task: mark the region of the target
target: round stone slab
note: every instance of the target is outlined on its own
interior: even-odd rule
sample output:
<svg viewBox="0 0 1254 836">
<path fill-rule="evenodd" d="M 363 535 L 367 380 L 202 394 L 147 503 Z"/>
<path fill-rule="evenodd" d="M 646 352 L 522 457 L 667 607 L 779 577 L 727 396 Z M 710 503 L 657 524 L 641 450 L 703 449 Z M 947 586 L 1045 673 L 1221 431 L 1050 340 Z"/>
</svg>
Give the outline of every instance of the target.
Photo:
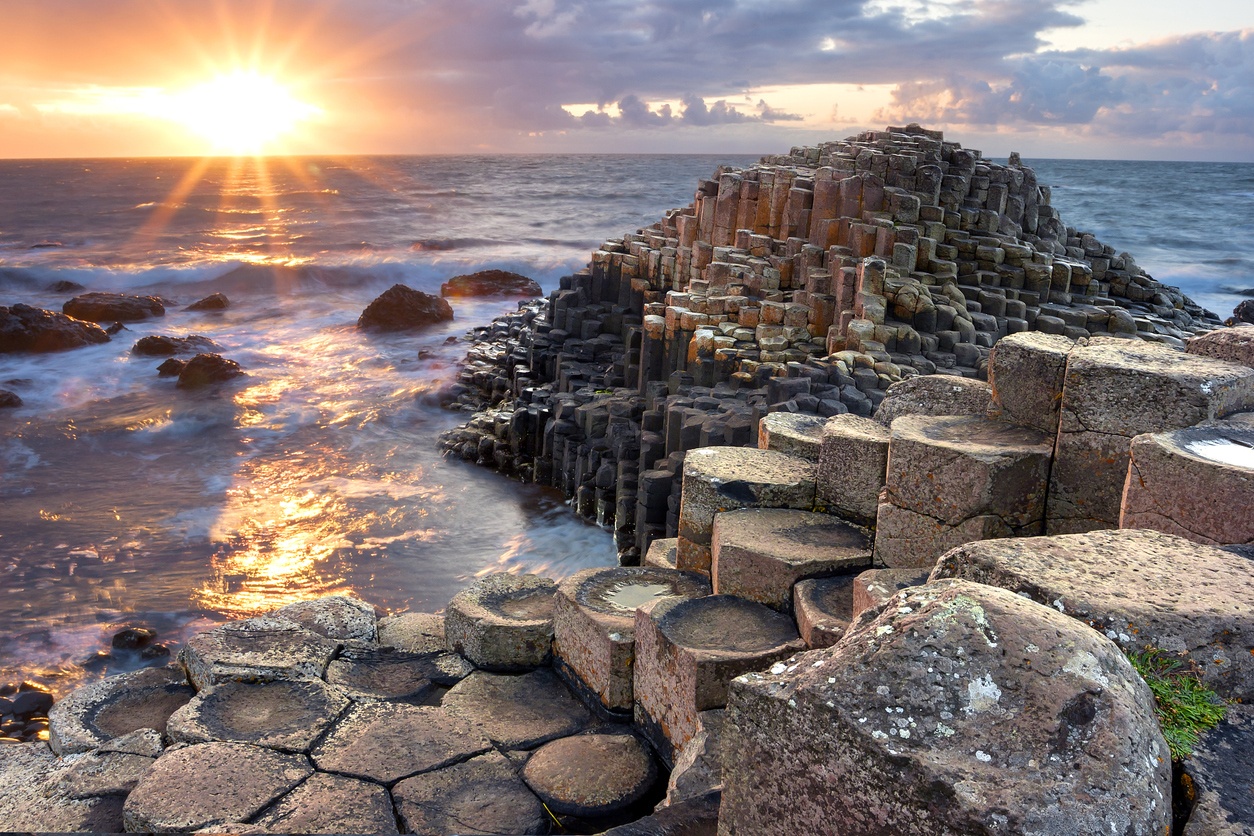
<svg viewBox="0 0 1254 836">
<path fill-rule="evenodd" d="M 327 682 L 342 688 L 351 698 L 371 700 L 388 699 L 421 700 L 435 691 L 434 679 L 441 679 L 443 675 L 437 661 L 438 653 L 406 653 L 384 648 L 366 646 L 362 648 L 349 648 L 342 652 L 341 656 L 329 663 L 326 676 Z"/>
<path fill-rule="evenodd" d="M 408 776 L 442 767 L 491 749 L 491 743 L 464 720 L 452 716 L 438 708 L 376 702 L 355 704 L 311 754 L 319 770 L 357 777 L 389 785 Z"/>
<path fill-rule="evenodd" d="M 328 663 L 340 646 L 338 642 L 311 631 L 288 619 L 268 615 L 226 624 L 191 638 L 179 655 L 193 684 L 199 689 L 230 681 L 265 681 L 279 679 L 321 679 Z"/>
<path fill-rule="evenodd" d="M 479 579 L 453 597 L 449 603 L 445 619 L 445 635 L 449 647 L 484 669 L 504 671 L 522 670 L 548 664 L 551 657 L 553 628 L 553 598 L 557 585 L 553 580 L 534 574 L 520 575 L 496 573 Z"/>
<path fill-rule="evenodd" d="M 503 755 L 494 751 L 459 764 L 413 777 L 399 783 L 393 789 L 393 798 L 406 831 L 421 834 L 531 834 L 548 832 L 549 820 L 538 798 L 529 790 Z"/>
<path fill-rule="evenodd" d="M 155 762 L 125 802 L 123 814 L 126 830 L 133 832 L 190 831 L 218 824 L 248 820 L 310 775 L 312 770 L 306 757 L 280 753 L 270 749 L 235 743 L 205 743 L 167 752 Z"/>
<path fill-rule="evenodd" d="M 307 753 L 312 745 L 349 704 L 347 697 L 337 689 L 317 680 L 256 683 L 231 682 L 205 690 L 171 716 L 168 727 L 170 738 L 177 742 L 200 743 L 214 741 L 233 741 L 293 752 Z"/>
<path fill-rule="evenodd" d="M 373 607 L 360 599 L 350 596 L 329 596 L 295 603 L 281 608 L 271 613 L 276 617 L 288 619 L 315 633 L 331 639 L 373 642 L 377 637 L 376 617 Z"/>
<path fill-rule="evenodd" d="M 593 734 L 569 737 L 546 744 L 532 755 L 522 772 L 523 781 L 555 812 L 582 817 L 602 816 L 624 809 L 644 797 L 657 780 L 657 767 L 647 747 L 633 734 Z"/>
<path fill-rule="evenodd" d="M 180 669 L 168 667 L 146 669 L 111 677 L 78 689 L 53 706 L 49 713 L 49 745 L 58 755 L 86 752 L 104 745 L 109 741 L 140 729 L 150 728 L 164 734 L 169 716 L 190 700 L 196 694 Z"/>
<path fill-rule="evenodd" d="M 871 567 L 872 543 L 867 532 L 832 516 L 799 510 L 752 508 L 717 514 L 714 519 L 712 546 L 712 581 L 715 594 L 732 595 L 761 603 L 782 612 L 792 612 L 792 587 L 798 580 Z"/>
<path fill-rule="evenodd" d="M 476 672 L 446 693 L 441 705 L 448 713 L 466 720 L 503 749 L 527 749 L 557 738 L 578 733 L 590 723 L 592 718 L 583 705 L 551 670 L 543 669 L 520 675 L 510 675 Z"/>
<path fill-rule="evenodd" d="M 1147 530 L 1116 530 L 1074 535 L 994 540 L 965 544 L 946 553 L 937 563 L 930 578 L 963 578 L 1018 592 L 1088 624 L 1131 652 L 1153 646 L 1195 664 L 1205 684 L 1227 699 L 1254 700 L 1254 565 L 1251 561 L 1215 547 L 1195 543 L 1180 537 Z"/>
<path fill-rule="evenodd" d="M 256 820 L 257 824 L 274 833 L 342 833 L 397 834 L 398 830 L 390 796 L 386 789 L 376 784 L 336 775 L 316 773 Z"/>
</svg>

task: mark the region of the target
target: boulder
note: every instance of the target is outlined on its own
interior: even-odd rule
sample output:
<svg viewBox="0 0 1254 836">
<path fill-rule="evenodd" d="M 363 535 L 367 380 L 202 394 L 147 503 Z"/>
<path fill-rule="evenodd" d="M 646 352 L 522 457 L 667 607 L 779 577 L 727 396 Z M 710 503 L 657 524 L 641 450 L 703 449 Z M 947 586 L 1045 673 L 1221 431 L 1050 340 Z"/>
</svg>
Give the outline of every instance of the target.
<svg viewBox="0 0 1254 836">
<path fill-rule="evenodd" d="M 23 401 L 17 394 L 7 390 L 0 389 L 0 408 L 16 408 L 22 406 Z"/>
<path fill-rule="evenodd" d="M 1005 588 L 1081 620 L 1131 652 L 1154 647 L 1195 666 L 1205 684 L 1224 697 L 1254 700 L 1254 567 L 1254 563 L 1227 551 L 1154 531 L 1124 530 L 1046 537 L 1009 539 L 970 543 L 948 552 L 937 562 L 930 579 L 959 578 Z"/>
<path fill-rule="evenodd" d="M 191 354 L 212 351 L 218 348 L 217 344 L 209 338 L 199 335 L 189 335 L 182 338 L 159 335 L 149 335 L 142 338 L 135 343 L 131 350 L 133 354 L 144 356 L 171 356 L 179 354 Z"/>
<path fill-rule="evenodd" d="M 1254 327 L 1242 327 L 1216 329 L 1186 341 L 1186 353 L 1209 357 L 1254 367 Z"/>
<path fill-rule="evenodd" d="M 536 281 L 517 273 L 493 269 L 453 277 L 441 285 L 440 296 L 445 297 L 525 296 L 536 297 L 543 295 L 543 290 Z"/>
<path fill-rule="evenodd" d="M 186 366 L 188 361 L 171 357 L 163 362 L 157 367 L 159 377 L 178 377 L 182 372 Z"/>
<path fill-rule="evenodd" d="M 838 645 L 777 663 L 764 673 L 749 673 L 732 682 L 724 734 L 724 782 L 719 834 L 880 833 L 957 836 L 961 834 L 1162 833 L 1171 831 L 1171 769 L 1169 752 L 1157 725 L 1152 694 L 1116 645 L 1081 623 L 1009 591 L 963 581 L 945 581 L 902 591 L 875 617 L 861 617 Z"/>
<path fill-rule="evenodd" d="M 1224 321 L 1224 324 L 1230 327 L 1245 324 L 1254 324 L 1254 300 L 1242 300 L 1234 309 L 1232 315 Z"/>
<path fill-rule="evenodd" d="M 32 352 L 56 352 L 109 341 L 109 335 L 96 324 L 23 304 L 16 304 L 8 307 L 0 306 L 0 353 L 25 351 Z"/>
<path fill-rule="evenodd" d="M 534 574 L 495 573 L 478 579 L 453 597 L 447 607 L 444 630 L 448 646 L 482 669 L 503 671 L 521 670 L 547 665 L 551 658 L 553 627 L 553 600 L 557 585 L 553 580 Z"/>
<path fill-rule="evenodd" d="M 187 306 L 186 311 L 218 311 L 223 310 L 229 307 L 230 303 L 227 297 L 223 293 L 217 292 Z"/>
<path fill-rule="evenodd" d="M 603 817 L 629 807 L 644 797 L 657 781 L 658 770 L 648 747 L 633 734 L 589 734 L 565 738 L 545 744 L 529 758 L 521 773 L 522 778 L 531 789 L 555 813 L 587 818 Z"/>
<path fill-rule="evenodd" d="M 441 652 L 447 649 L 443 615 L 424 613 L 401 613 L 380 619 L 377 624 L 378 641 L 381 646 L 391 646 L 400 651 L 411 653 Z"/>
<path fill-rule="evenodd" d="M 534 834 L 548 832 L 550 821 L 540 801 L 518 776 L 509 761 L 498 752 L 493 751 L 458 764 L 414 776 L 397 784 L 392 791 L 396 809 L 406 832 L 421 834 Z"/>
<path fill-rule="evenodd" d="M 201 353 L 196 355 L 183 366 L 179 372 L 177 387 L 182 388 L 196 388 L 226 382 L 245 375 L 238 363 L 215 354 Z"/>
<path fill-rule="evenodd" d="M 92 322 L 134 322 L 165 315 L 165 307 L 159 297 L 100 292 L 91 292 L 74 297 L 64 304 L 62 310 L 66 315 Z"/>
<path fill-rule="evenodd" d="M 982 381 L 947 375 L 924 375 L 900 381 L 890 386 L 873 416 L 874 420 L 887 427 L 898 417 L 909 415 L 943 416 L 950 415 L 984 416 L 987 412 L 993 394 L 989 384 Z"/>
<path fill-rule="evenodd" d="M 364 310 L 357 323 L 358 328 L 379 331 L 401 331 L 424 327 L 453 319 L 453 310 L 444 299 L 398 284 L 386 291 L 370 303 Z"/>
</svg>

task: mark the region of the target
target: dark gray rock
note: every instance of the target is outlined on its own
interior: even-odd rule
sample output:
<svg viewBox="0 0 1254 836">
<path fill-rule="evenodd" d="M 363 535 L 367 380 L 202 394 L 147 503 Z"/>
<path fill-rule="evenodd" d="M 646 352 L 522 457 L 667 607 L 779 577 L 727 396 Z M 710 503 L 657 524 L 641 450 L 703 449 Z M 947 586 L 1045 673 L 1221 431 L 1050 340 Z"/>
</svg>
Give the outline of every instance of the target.
<svg viewBox="0 0 1254 836">
<path fill-rule="evenodd" d="M 1254 707 L 1243 705 L 1230 705 L 1224 722 L 1202 736 L 1192 755 L 1183 761 L 1183 786 L 1193 806 L 1182 836 L 1234 836 L 1254 833 Z"/>
<path fill-rule="evenodd" d="M 217 344 L 212 340 L 206 337 L 192 334 L 182 338 L 159 335 L 151 335 L 143 337 L 136 342 L 131 350 L 133 354 L 144 356 L 171 356 L 179 354 L 191 354 L 202 352 L 212 351 L 218 348 Z"/>
<path fill-rule="evenodd" d="M 196 388 L 229 381 L 245 375 L 238 362 L 210 353 L 202 353 L 196 355 L 184 365 L 180 371 L 177 384 L 178 388 Z"/>
<path fill-rule="evenodd" d="M 436 692 L 436 682 L 444 679 L 439 660 L 441 654 L 434 653 L 416 654 L 369 646 L 346 648 L 340 656 L 329 663 L 326 676 L 328 682 L 341 688 L 353 699 L 422 701 Z"/>
<path fill-rule="evenodd" d="M 22 399 L 15 393 L 8 390 L 0 389 L 0 408 L 15 408 L 20 407 L 23 403 Z"/>
<path fill-rule="evenodd" d="M 153 296 L 140 296 L 116 293 L 90 292 L 73 298 L 63 305 L 63 313 L 78 319 L 94 322 L 129 322 L 140 321 L 153 317 L 165 316 L 165 309 L 161 300 Z"/>
<path fill-rule="evenodd" d="M 229 307 L 230 303 L 228 299 L 223 293 L 218 292 L 210 295 L 188 306 L 185 310 L 190 311 L 218 311 L 223 310 Z"/>
<path fill-rule="evenodd" d="M 454 319 L 452 308 L 444 299 L 397 284 L 372 301 L 362 313 L 357 324 L 359 328 L 380 331 L 399 331 L 419 328 Z"/>
<path fill-rule="evenodd" d="M 23 304 L 16 304 L 8 307 L 0 306 L 0 353 L 17 352 L 56 352 L 109 341 L 109 335 L 97 325 L 62 314 L 48 311 Z"/>
<path fill-rule="evenodd" d="M 543 291 L 539 284 L 533 280 L 520 274 L 507 271 L 493 269 L 453 277 L 441 285 L 440 296 L 447 297 L 520 296 L 535 297 L 542 295 Z"/>
</svg>

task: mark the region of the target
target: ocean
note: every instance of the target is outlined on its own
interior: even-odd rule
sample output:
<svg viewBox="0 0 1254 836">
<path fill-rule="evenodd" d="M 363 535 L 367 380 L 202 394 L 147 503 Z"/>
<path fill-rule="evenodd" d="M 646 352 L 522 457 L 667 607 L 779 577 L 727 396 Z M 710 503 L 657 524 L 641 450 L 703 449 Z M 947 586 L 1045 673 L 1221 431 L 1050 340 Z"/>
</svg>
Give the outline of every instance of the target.
<svg viewBox="0 0 1254 836">
<path fill-rule="evenodd" d="M 472 577 L 492 570 L 533 571 L 556 577 L 616 561 L 610 534 L 576 518 L 557 494 L 439 456 L 436 436 L 467 417 L 438 407 L 435 394 L 456 376 L 465 331 L 515 307 L 516 301 L 457 300 L 454 322 L 415 334 L 377 336 L 358 332 L 355 320 L 369 301 L 397 281 L 432 293 L 450 276 L 493 267 L 526 273 L 550 291 L 604 240 L 652 223 L 667 209 L 688 204 L 698 182 L 720 164 L 749 165 L 757 158 L 726 156 L 560 156 L 0 161 L 0 305 L 21 302 L 57 311 L 72 294 L 48 289 L 67 280 L 89 289 L 159 295 L 172 301 L 166 317 L 130 324 L 108 344 L 48 355 L 0 355 L 0 387 L 17 392 L 25 405 L 0 412 L 0 681 L 35 678 L 61 694 L 83 681 L 138 663 L 106 656 L 110 636 L 124 626 L 149 626 L 173 649 L 193 632 L 302 598 L 351 591 L 387 611 L 437 611 Z M 1225 316 L 1254 281 L 1254 165 L 1025 160 L 1052 191 L 1064 220 L 1133 255 L 1148 272 Z M 142 335 L 207 335 L 248 372 L 243 383 L 217 391 L 188 393 L 155 373 L 160 359 L 132 356 L 129 349 Z M 187 312 L 185 306 L 213 292 L 224 292 L 233 304 L 222 313 Z"/>
</svg>

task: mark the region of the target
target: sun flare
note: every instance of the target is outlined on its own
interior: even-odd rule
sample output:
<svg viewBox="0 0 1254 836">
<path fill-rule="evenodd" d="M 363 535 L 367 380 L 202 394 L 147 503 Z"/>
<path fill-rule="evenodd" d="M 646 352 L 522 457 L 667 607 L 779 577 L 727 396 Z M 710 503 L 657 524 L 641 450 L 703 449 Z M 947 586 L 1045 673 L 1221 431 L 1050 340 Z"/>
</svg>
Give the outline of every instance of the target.
<svg viewBox="0 0 1254 836">
<path fill-rule="evenodd" d="M 210 143 L 215 151 L 235 155 L 258 154 L 271 149 L 276 142 L 294 132 L 301 124 L 322 112 L 315 106 L 300 100 L 286 87 L 273 78 L 251 71 L 235 71 L 189 88 L 173 96 L 170 117 Z"/>
</svg>

